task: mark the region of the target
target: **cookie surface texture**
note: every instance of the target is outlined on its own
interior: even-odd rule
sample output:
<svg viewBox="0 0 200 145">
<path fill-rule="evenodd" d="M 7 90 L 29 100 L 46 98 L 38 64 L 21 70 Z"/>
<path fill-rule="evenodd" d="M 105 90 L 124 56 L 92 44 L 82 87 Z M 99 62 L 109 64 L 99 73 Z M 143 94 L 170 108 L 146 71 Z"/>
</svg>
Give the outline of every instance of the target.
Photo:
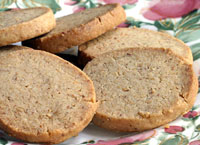
<svg viewBox="0 0 200 145">
<path fill-rule="evenodd" d="M 48 32 L 54 28 L 56 24 L 56 23 L 52 10 L 48 8 L 44 7 L 34 7 L 36 8 L 31 8 L 16 10 L 1 12 L 0 13 L 0 46 L 4 46 L 13 43 L 33 38 Z"/>
<path fill-rule="evenodd" d="M 92 80 L 94 84 L 97 98 L 100 103 L 99 107 L 95 116 L 94 115 L 93 123 L 99 126 L 110 130 L 127 132 L 138 131 L 142 131 L 158 127 L 176 119 L 179 116 L 188 111 L 193 106 L 198 90 L 198 82 L 193 70 L 192 65 L 187 63 L 181 58 L 168 49 L 141 48 L 127 48 L 129 49 L 117 50 L 103 54 L 89 62 L 84 69 L 84 71 Z"/>
<path fill-rule="evenodd" d="M 9 134 L 9 135 L 28 142 L 49 143 L 60 143 L 67 139 L 76 135 L 86 127 L 92 119 L 97 107 L 94 87 L 90 79 L 81 71 L 70 63 L 52 54 L 43 51 L 30 49 L 21 49 L 17 50 L 13 48 L 15 46 L 9 46 L 9 48 L 5 47 L 0 50 L 0 77 L 2 85 L 0 87 L 0 128 Z"/>
<path fill-rule="evenodd" d="M 193 59 L 191 51 L 189 47 L 180 40 L 169 35 L 161 32 L 158 32 L 151 30 L 140 28 L 118 28 L 104 34 L 99 37 L 84 44 L 79 46 L 79 63 L 84 66 L 87 62 L 100 55 L 109 51 L 120 49 L 135 47 L 145 48 L 146 47 L 161 48 L 159 47 L 166 48 L 170 48 L 173 52 L 182 57 L 190 63 L 192 63 Z"/>
<path fill-rule="evenodd" d="M 29 46 L 34 48 L 36 49 L 40 49 L 54 53 L 62 52 L 63 51 L 73 46 L 79 45 L 97 37 L 107 31 L 112 29 L 121 23 L 126 20 L 126 15 L 124 9 L 118 4 L 108 4 L 110 5 L 105 5 L 95 8 L 87 9 L 83 11 L 62 17 L 57 19 L 56 23 L 57 25 L 55 29 L 46 35 L 45 36 L 23 42 L 23 45 Z"/>
</svg>

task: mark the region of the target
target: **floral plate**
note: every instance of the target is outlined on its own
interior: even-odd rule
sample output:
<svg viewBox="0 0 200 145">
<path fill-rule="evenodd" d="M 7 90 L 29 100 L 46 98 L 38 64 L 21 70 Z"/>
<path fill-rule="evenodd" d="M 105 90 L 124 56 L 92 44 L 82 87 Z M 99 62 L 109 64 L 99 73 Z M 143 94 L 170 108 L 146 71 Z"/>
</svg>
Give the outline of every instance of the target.
<svg viewBox="0 0 200 145">
<path fill-rule="evenodd" d="M 194 69 L 197 75 L 200 76 L 200 5 L 200 0 L 0 0 L 0 12 L 12 9 L 17 9 L 29 7 L 44 6 L 50 7 L 54 12 L 56 17 L 58 17 L 72 13 L 81 11 L 85 9 L 96 7 L 103 4 L 112 3 L 120 3 L 126 11 L 127 15 L 127 21 L 124 23 L 119 25 L 118 27 L 131 27 L 133 26 L 151 29 L 168 33 L 182 40 L 191 48 L 194 59 Z M 70 139 L 61 144 L 65 144 L 84 145 L 82 144 L 93 145 L 167 145 L 200 145 L 200 94 L 198 94 L 196 102 L 191 110 L 176 120 L 166 125 L 156 129 L 145 132 L 128 134 L 110 132 L 90 124 L 86 129 L 77 136 Z M 23 145 L 27 144 L 8 136 L 0 130 L 0 144 L 5 145 Z"/>
</svg>

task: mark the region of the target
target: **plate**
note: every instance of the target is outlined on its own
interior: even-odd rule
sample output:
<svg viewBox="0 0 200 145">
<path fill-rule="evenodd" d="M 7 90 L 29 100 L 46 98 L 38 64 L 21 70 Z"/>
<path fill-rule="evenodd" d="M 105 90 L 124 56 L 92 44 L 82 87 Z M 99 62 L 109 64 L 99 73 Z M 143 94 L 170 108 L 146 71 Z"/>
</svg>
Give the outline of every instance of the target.
<svg viewBox="0 0 200 145">
<path fill-rule="evenodd" d="M 183 41 L 191 48 L 194 59 L 194 70 L 199 78 L 200 72 L 200 8 L 200 1 L 186 0 L 171 0 L 170 2 L 167 0 L 100 0 L 31 0 L 0 0 L 0 11 L 40 6 L 46 6 L 51 8 L 55 14 L 55 17 L 59 17 L 84 10 L 84 9 L 96 7 L 103 4 L 112 3 L 120 3 L 125 9 L 127 16 L 127 21 L 119 25 L 118 27 L 133 27 L 133 26 L 150 29 L 167 33 L 174 36 Z M 183 145 L 200 145 L 200 94 L 198 94 L 195 104 L 190 111 L 171 123 L 149 131 L 138 133 L 116 133 L 104 130 L 91 124 L 78 135 L 62 143 L 64 145 L 79 145 L 83 144 L 92 145 L 134 145 L 138 144 L 147 145 L 174 145 L 178 144 Z M 28 144 L 8 136 L 2 131 L 0 131 L 0 144 L 7 145 L 23 145 Z M 78 52 L 71 49 L 63 53 L 68 53 L 73 54 Z"/>
</svg>

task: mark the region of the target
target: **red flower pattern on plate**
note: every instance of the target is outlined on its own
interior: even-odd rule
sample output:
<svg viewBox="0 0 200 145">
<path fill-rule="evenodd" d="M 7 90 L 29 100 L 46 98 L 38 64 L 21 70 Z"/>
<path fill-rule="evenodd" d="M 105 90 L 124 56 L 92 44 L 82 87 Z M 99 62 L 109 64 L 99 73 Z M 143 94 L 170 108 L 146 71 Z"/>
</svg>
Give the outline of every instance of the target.
<svg viewBox="0 0 200 145">
<path fill-rule="evenodd" d="M 182 116 L 185 118 L 193 118 L 197 116 L 198 114 L 198 112 L 194 111 L 190 111 Z"/>
<path fill-rule="evenodd" d="M 98 0 L 101 2 L 105 2 L 107 4 L 116 3 L 120 3 L 121 5 L 128 4 L 133 4 L 137 2 L 139 0 Z"/>
<path fill-rule="evenodd" d="M 124 143 L 133 143 L 137 141 L 143 141 L 152 137 L 156 134 L 156 130 L 152 130 L 150 131 L 145 132 L 132 136 L 123 138 L 114 140 L 106 141 L 98 141 L 97 143 L 93 144 L 88 144 L 91 145 L 118 145 Z"/>
<path fill-rule="evenodd" d="M 82 11 L 86 9 L 85 7 L 81 7 L 77 6 L 72 9 L 74 13 L 76 13 Z"/>
<path fill-rule="evenodd" d="M 189 145 L 200 145 L 200 140 L 196 140 L 191 142 L 190 141 Z"/>
<path fill-rule="evenodd" d="M 175 134 L 178 132 L 183 132 L 185 129 L 183 127 L 179 126 L 170 126 L 164 129 L 166 133 Z"/>
<path fill-rule="evenodd" d="M 131 26 L 129 25 L 131 24 L 122 23 L 117 26 L 118 27 L 123 27 L 121 28 L 127 27 Z"/>
<path fill-rule="evenodd" d="M 149 8 L 144 11 L 143 14 L 144 17 L 151 20 L 158 20 L 166 18 L 171 18 L 180 17 L 196 9 L 200 8 L 200 0 L 152 0 L 152 2 L 150 2 L 150 4 Z"/>
<path fill-rule="evenodd" d="M 73 5 L 77 3 L 76 1 L 70 0 L 65 0 L 64 4 L 67 5 Z"/>
<path fill-rule="evenodd" d="M 74 14 L 75 13 L 82 11 L 86 9 L 85 7 L 81 7 L 77 5 L 72 8 Z M 71 6 L 77 4 L 77 1 L 69 0 L 65 0 L 64 4 L 67 5 Z"/>
</svg>

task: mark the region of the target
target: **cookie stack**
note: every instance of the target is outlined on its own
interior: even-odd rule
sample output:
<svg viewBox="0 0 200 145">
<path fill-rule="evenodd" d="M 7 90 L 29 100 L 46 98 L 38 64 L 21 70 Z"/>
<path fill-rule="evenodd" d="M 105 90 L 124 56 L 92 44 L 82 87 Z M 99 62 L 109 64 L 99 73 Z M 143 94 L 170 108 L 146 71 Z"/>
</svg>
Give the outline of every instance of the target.
<svg viewBox="0 0 200 145">
<path fill-rule="evenodd" d="M 177 117 L 186 112 L 193 106 L 198 89 L 198 82 L 192 67 L 193 60 L 191 51 L 189 47 L 181 41 L 167 34 L 144 29 L 134 28 L 118 28 L 108 32 L 97 38 L 79 46 L 79 62 L 83 65 L 87 64 L 84 69 L 84 71 L 93 81 L 95 87 L 97 100 L 101 102 L 93 119 L 93 123 L 99 126 L 110 130 L 127 132 L 138 131 L 142 131 L 158 127 L 176 119 Z"/>
<path fill-rule="evenodd" d="M 42 7 L 3 12 L 0 13 L 0 78 L 2 83 L 0 86 L 0 128 L 12 136 L 22 140 L 30 142 L 49 143 L 60 143 L 67 139 L 76 135 L 86 127 L 92 119 L 94 124 L 110 130 L 128 132 L 148 130 L 165 124 L 175 119 L 187 111 L 193 106 L 196 96 L 198 88 L 198 84 L 197 79 L 192 68 L 192 56 L 190 48 L 181 41 L 167 34 L 144 29 L 134 28 L 115 28 L 116 26 L 125 21 L 126 17 L 124 10 L 119 4 L 110 4 L 87 10 L 59 18 L 55 20 L 53 13 L 50 9 Z M 51 53 L 58 53 L 78 44 L 79 48 L 78 62 L 84 67 L 83 72 L 78 68 L 69 62 Z M 8 44 L 23 41 L 23 46 L 12 46 Z"/>
<path fill-rule="evenodd" d="M 111 5 L 107 5 L 96 8 L 90 9 L 84 11 L 59 18 L 56 21 L 57 24 L 55 28 L 51 32 L 46 35 L 45 36 L 30 40 L 23 42 L 23 45 L 29 46 L 35 48 L 35 49 L 39 49 L 47 51 L 54 53 L 58 53 L 63 51 L 73 46 L 80 45 L 99 36 L 107 31 L 112 29 L 116 26 L 120 24 L 121 22 L 125 21 L 126 17 L 125 13 L 122 7 L 118 4 L 109 4 Z"/>
</svg>

